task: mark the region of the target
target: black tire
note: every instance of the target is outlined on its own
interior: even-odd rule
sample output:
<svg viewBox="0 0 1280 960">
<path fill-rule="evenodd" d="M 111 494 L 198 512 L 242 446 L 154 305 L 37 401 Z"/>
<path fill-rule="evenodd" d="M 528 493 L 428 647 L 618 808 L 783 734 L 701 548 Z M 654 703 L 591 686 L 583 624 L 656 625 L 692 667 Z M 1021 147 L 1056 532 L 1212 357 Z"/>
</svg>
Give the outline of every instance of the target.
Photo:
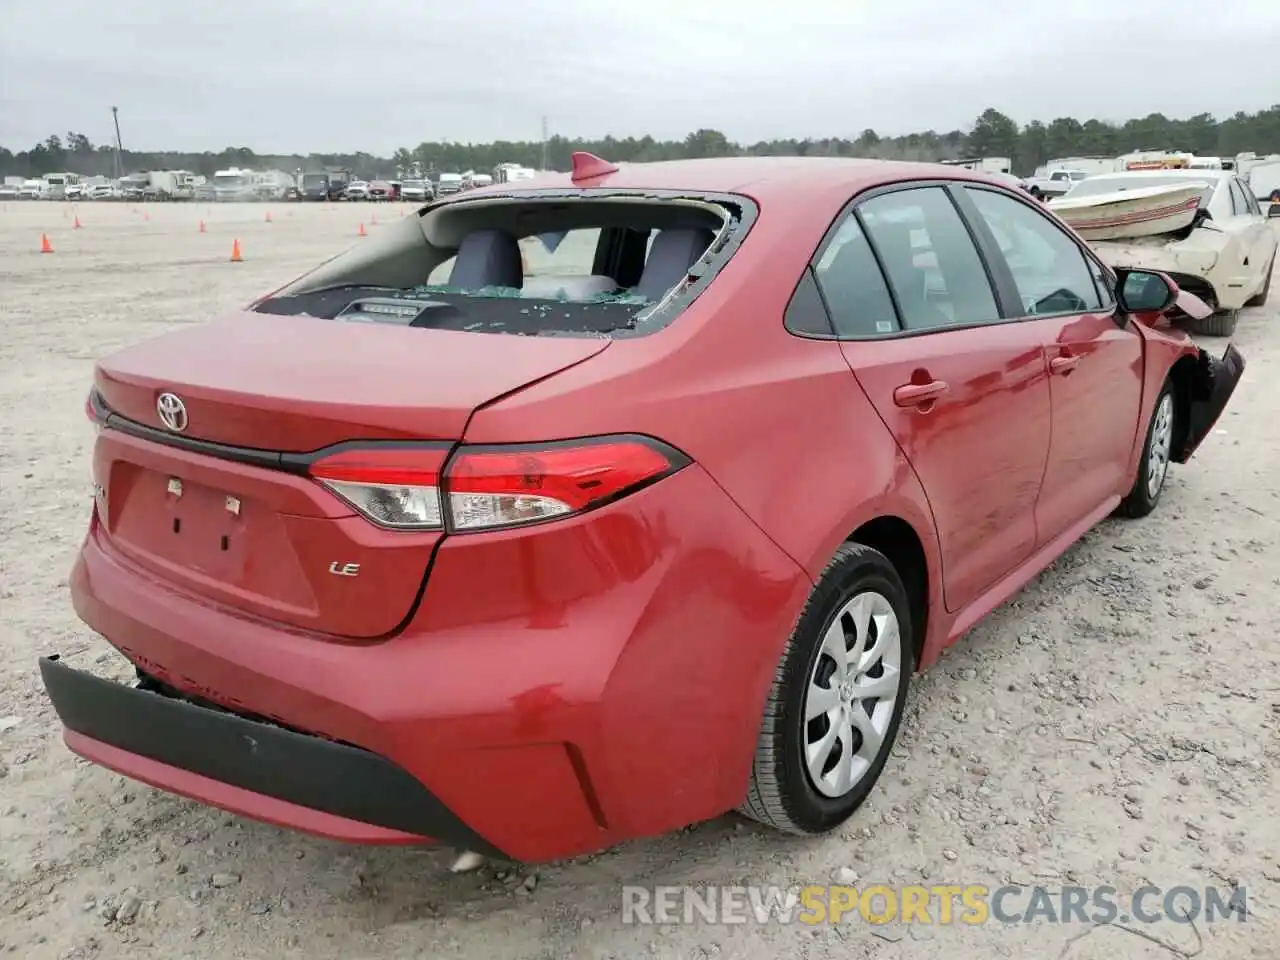
<svg viewBox="0 0 1280 960">
<path fill-rule="evenodd" d="M 1171 381 L 1166 381 L 1156 401 L 1146 433 L 1138 470 L 1133 487 L 1120 505 L 1119 513 L 1134 520 L 1149 515 L 1157 506 L 1167 482 L 1167 475 L 1172 455 L 1172 441 L 1177 435 L 1177 411 L 1176 396 Z M 1151 456 L 1152 447 L 1155 440 L 1160 410 L 1167 397 L 1169 402 L 1171 419 L 1168 428 L 1168 449 L 1160 481 L 1153 493 L 1149 481 L 1152 474 L 1153 460 Z"/>
<path fill-rule="evenodd" d="M 764 712 L 748 793 L 739 811 L 751 818 L 789 834 L 810 835 L 828 832 L 846 821 L 863 803 L 880 776 L 897 735 L 915 662 L 914 635 L 906 591 L 898 572 L 882 553 L 862 544 L 845 543 L 824 570 L 783 650 Z M 804 758 L 806 734 L 811 728 L 803 719 L 811 676 L 822 654 L 823 636 L 847 603 L 858 594 L 875 593 L 887 600 L 898 623 L 900 643 L 899 679 L 895 702 L 878 751 L 865 771 L 842 796 L 832 797 L 817 790 Z"/>
<path fill-rule="evenodd" d="M 1032 197 L 1038 200 L 1043 200 L 1043 193 L 1039 187 L 1032 186 L 1029 191 Z"/>
<path fill-rule="evenodd" d="M 1230 336 L 1234 333 L 1237 326 L 1239 315 L 1239 310 L 1224 310 L 1216 312 L 1209 317 L 1204 319 L 1191 321 L 1186 324 L 1187 329 L 1194 334 L 1213 336 Z"/>
<path fill-rule="evenodd" d="M 1274 254 L 1273 258 L 1267 270 L 1264 285 L 1261 291 L 1245 304 L 1249 307 L 1260 307 L 1265 305 L 1267 301 L 1272 277 L 1276 264 L 1276 256 Z"/>
</svg>

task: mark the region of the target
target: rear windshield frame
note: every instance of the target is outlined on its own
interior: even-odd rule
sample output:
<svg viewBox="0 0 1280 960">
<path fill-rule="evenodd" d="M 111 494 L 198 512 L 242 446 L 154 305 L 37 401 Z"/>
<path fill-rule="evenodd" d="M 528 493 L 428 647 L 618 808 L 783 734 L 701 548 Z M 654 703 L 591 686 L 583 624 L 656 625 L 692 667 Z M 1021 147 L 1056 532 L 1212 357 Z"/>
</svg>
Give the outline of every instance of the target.
<svg viewBox="0 0 1280 960">
<path fill-rule="evenodd" d="M 489 187 L 482 196 L 446 197 L 429 202 L 417 212 L 420 218 L 445 208 L 503 200 L 518 202 L 529 200 L 550 201 L 567 199 L 594 202 L 622 199 L 666 201 L 689 201 L 718 207 L 725 217 L 725 226 L 702 257 L 690 268 L 689 275 L 693 279 L 685 282 L 657 303 L 639 308 L 630 326 L 599 335 L 565 331 L 548 331 L 541 336 L 563 336 L 577 338 L 600 336 L 610 339 L 628 339 L 651 334 L 668 326 L 706 289 L 740 247 L 758 217 L 758 206 L 750 197 L 732 192 L 667 189 L 615 188 L 603 187 L 567 188 L 502 189 Z"/>
</svg>

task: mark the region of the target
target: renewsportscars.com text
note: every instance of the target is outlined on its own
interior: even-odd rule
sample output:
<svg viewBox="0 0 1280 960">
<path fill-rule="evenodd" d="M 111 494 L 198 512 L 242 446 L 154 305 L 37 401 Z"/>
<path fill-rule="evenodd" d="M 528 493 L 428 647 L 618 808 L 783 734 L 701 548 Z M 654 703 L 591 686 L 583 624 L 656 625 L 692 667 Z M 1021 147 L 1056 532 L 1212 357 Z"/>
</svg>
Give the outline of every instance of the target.
<svg viewBox="0 0 1280 960">
<path fill-rule="evenodd" d="M 957 885 L 870 885 L 863 887 L 823 885 L 784 888 L 775 886 L 684 887 L 680 886 L 623 886 L 623 922 L 634 924 L 793 924 L 831 924 L 847 922 L 963 925 L 1036 923 L 1069 924 L 1139 923 L 1212 921 L 1233 918 L 1242 923 L 1247 917 L 1246 888 L 1144 887 L 1125 894 L 1110 886 L 1049 888 L 1016 886 Z"/>
</svg>

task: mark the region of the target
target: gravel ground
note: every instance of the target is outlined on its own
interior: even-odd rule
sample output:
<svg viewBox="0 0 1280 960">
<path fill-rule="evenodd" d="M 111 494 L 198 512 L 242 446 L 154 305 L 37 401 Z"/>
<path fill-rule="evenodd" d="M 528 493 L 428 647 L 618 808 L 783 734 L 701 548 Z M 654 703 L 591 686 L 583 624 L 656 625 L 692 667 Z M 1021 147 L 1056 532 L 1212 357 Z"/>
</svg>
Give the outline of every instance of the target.
<svg viewBox="0 0 1280 960">
<path fill-rule="evenodd" d="M 977 629 L 916 684 L 902 738 L 875 796 L 838 836 L 809 841 L 781 838 L 734 816 L 599 855 L 532 870 L 449 873 L 447 850 L 350 848 L 249 822 L 147 788 L 72 758 L 38 680 L 36 656 L 56 651 L 107 676 L 128 673 L 119 657 L 74 618 L 67 594 L 67 575 L 89 511 L 88 459 L 91 435 L 81 410 L 94 357 L 249 301 L 355 239 L 358 224 L 399 216 L 399 208 L 333 205 L 261 206 L 81 204 L 77 231 L 68 205 L 10 202 L 0 213 L 0 687 L 0 953 L 23 958 L 257 957 L 731 957 L 950 958 L 1148 958 L 1191 955 L 1201 937 L 1205 958 L 1276 957 L 1280 922 L 1280 826 L 1274 817 L 1280 700 L 1276 647 L 1280 465 L 1280 357 L 1274 325 L 1280 302 L 1244 313 L 1236 338 L 1251 364 L 1228 412 L 1191 466 L 1174 469 L 1161 509 L 1145 522 L 1107 521 Z M 1249 920 L 1142 927 L 1165 946 L 1113 928 L 1044 923 L 934 926 L 677 925 L 658 927 L 622 923 L 620 885 L 865 883 L 1106 884 L 1127 892 L 1144 885 L 1246 886 Z M 228 263 L 233 238 L 242 244 L 244 263 Z M 42 230 L 57 252 L 38 253 Z"/>
</svg>

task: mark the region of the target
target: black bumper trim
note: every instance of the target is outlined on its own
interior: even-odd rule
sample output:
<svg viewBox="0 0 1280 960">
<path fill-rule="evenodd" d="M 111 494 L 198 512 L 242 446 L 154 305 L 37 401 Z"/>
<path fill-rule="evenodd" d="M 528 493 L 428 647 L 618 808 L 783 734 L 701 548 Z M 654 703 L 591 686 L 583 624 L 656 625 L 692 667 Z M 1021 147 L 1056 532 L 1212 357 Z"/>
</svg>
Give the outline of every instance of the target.
<svg viewBox="0 0 1280 960">
<path fill-rule="evenodd" d="M 1242 377 L 1245 367 L 1245 358 L 1235 346 L 1229 343 L 1221 359 L 1216 359 L 1201 349 L 1196 373 L 1194 377 L 1185 444 L 1180 459 L 1183 463 L 1189 459 L 1215 425 Z"/>
<path fill-rule="evenodd" d="M 355 821 L 423 836 L 451 846 L 507 860 L 506 856 L 474 832 L 409 773 L 386 758 L 366 750 L 105 680 L 67 666 L 54 656 L 39 659 L 41 678 L 63 724 L 70 730 L 125 751 L 249 791 Z"/>
</svg>

